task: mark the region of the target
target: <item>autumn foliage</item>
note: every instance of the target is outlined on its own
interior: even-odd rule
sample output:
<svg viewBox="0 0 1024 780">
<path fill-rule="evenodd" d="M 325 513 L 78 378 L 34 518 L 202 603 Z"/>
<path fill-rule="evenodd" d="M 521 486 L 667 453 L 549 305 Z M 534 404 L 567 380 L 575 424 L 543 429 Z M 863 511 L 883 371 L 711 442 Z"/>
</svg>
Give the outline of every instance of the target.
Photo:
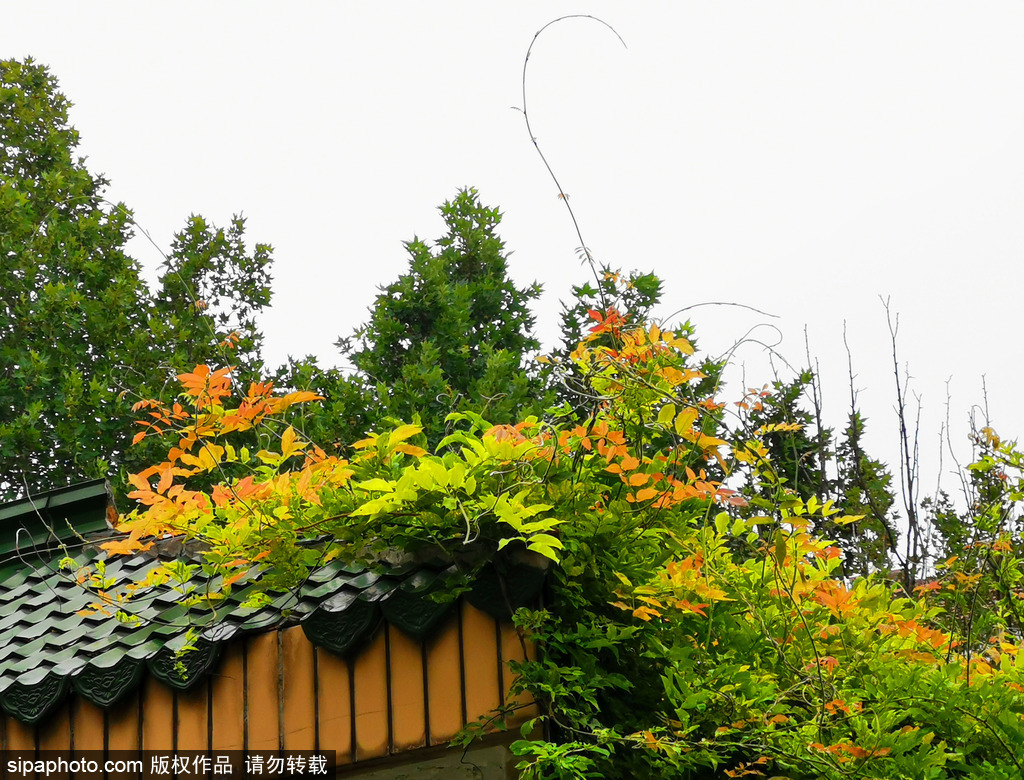
<svg viewBox="0 0 1024 780">
<path fill-rule="evenodd" d="M 182 390 L 176 403 L 140 402 L 140 437 L 159 436 L 168 443 L 166 459 L 130 477 L 138 507 L 120 520 L 128 536 L 107 546 L 112 555 L 143 549 L 155 535 L 180 534 L 202 543 L 205 568 L 220 576 L 221 593 L 192 594 L 213 603 L 254 566 L 267 571 L 267 588 L 290 587 L 323 561 L 339 556 L 379 562 L 428 552 L 462 562 L 467 581 L 480 561 L 517 548 L 554 562 L 549 607 L 517 612 L 517 624 L 542 649 L 541 660 L 518 665 L 517 686 L 542 702 L 546 739 L 516 742 L 525 777 L 676 777 L 876 778 L 1020 777 L 1016 745 L 1024 743 L 1024 666 L 1012 620 L 996 608 L 964 632 L 963 595 L 1000 600 L 989 573 L 950 561 L 914 594 L 903 593 L 889 579 L 839 577 L 843 552 L 816 530 L 858 521 L 829 502 L 800 498 L 780 479 L 758 434 L 737 438 L 723 426 L 723 403 L 698 391 L 702 378 L 690 340 L 654 325 L 632 326 L 616 311 L 594 312 L 589 335 L 570 356 L 572 372 L 587 379 L 589 412 L 494 425 L 473 412 L 452 413 L 437 451 L 428 453 L 420 425 L 398 424 L 353 443 L 351 459 L 329 454 L 281 419 L 291 406 L 320 400 L 310 392 L 275 393 L 268 383 L 252 383 L 242 395 L 232 386 L 230 369 L 201 366 L 178 377 Z M 1012 557 L 1012 544 L 995 541 L 988 554 Z M 130 613 L 132 593 L 106 598 Z M 233 445 L 233 438 L 256 435 L 258 448 Z M 1000 441 L 1004 472 L 1014 452 Z M 1023 594 L 1014 581 L 1008 597 L 1013 603 Z"/>
<path fill-rule="evenodd" d="M 255 316 L 270 302 L 270 247 L 245 248 L 243 220 L 222 231 L 193 216 L 178 235 L 151 291 L 124 250 L 133 225 L 129 210 L 103 200 L 106 181 L 87 172 L 54 77 L 31 61 L 0 61 L 0 134 L 11 153 L 0 158 L 0 257 L 7 258 L 10 307 L 0 315 L 0 476 L 0 493 L 113 473 L 134 504 L 105 548 L 110 555 L 138 554 L 167 536 L 182 539 L 192 558 L 168 561 L 142 582 L 108 579 L 101 561 L 72 575 L 97 596 L 93 609 L 131 622 L 135 603 L 157 582 L 171 582 L 189 604 L 216 607 L 234 586 L 261 571 L 247 603 L 255 606 L 336 557 L 379 566 L 426 559 L 451 561 L 463 574 L 441 598 L 455 596 L 488 560 L 524 557 L 550 566 L 544 609 L 516 611 L 517 626 L 540 649 L 536 660 L 516 665 L 514 693 L 527 692 L 543 709 L 514 745 L 525 778 L 914 778 L 1019 778 L 1024 776 L 1024 634 L 1023 454 L 986 425 L 973 433 L 974 461 L 962 475 L 965 509 L 941 493 L 905 510 L 914 539 L 898 566 L 892 474 L 861 448 L 864 421 L 854 407 L 841 443 L 798 403 L 813 373 L 721 398 L 721 363 L 700 354 L 689 322 L 669 331 L 646 316 L 662 293 L 656 275 L 598 269 L 562 311 L 562 348 L 532 364 L 535 285 L 519 289 L 508 277 L 508 256 L 496 231 L 501 215 L 468 189 L 440 209 L 447 231 L 434 244 L 410 241 L 408 272 L 381 292 L 369 322 L 338 345 L 358 370 L 353 376 L 295 359 L 266 380 Z M 213 586 L 197 591 L 192 575 L 200 566 Z"/>
</svg>

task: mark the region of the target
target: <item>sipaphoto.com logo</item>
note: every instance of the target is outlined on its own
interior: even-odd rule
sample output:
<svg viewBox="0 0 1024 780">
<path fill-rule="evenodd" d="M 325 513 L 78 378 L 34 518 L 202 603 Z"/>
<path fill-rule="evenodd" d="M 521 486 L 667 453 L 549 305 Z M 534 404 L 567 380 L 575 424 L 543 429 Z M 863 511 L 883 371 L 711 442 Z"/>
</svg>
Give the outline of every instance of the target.
<svg viewBox="0 0 1024 780">
<path fill-rule="evenodd" d="M 58 777 L 71 775 L 100 776 L 101 771 L 105 773 L 141 773 L 143 769 L 143 761 L 136 759 L 119 760 L 111 759 L 101 761 L 87 758 L 67 758 L 60 756 L 54 758 L 40 759 L 29 759 L 23 758 L 9 759 L 6 763 L 8 775 L 25 777 L 37 775 L 41 777 Z"/>
</svg>

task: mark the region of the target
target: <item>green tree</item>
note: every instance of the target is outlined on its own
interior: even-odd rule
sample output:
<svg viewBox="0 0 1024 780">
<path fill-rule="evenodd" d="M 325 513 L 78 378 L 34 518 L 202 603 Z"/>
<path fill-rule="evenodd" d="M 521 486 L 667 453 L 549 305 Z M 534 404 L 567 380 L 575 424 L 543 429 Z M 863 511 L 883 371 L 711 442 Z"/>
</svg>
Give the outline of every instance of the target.
<svg viewBox="0 0 1024 780">
<path fill-rule="evenodd" d="M 150 327 L 154 342 L 170 346 L 175 366 L 189 371 L 197 364 L 226 359 L 240 369 L 240 380 L 246 383 L 260 379 L 265 371 L 262 355 L 263 337 L 256 317 L 271 301 L 271 246 L 257 243 L 251 251 L 245 246 L 245 220 L 236 215 L 227 229 L 216 228 L 199 215 L 191 215 L 184 229 L 174 236 L 170 253 L 165 259 L 150 315 Z"/>
<path fill-rule="evenodd" d="M 0 311 L 0 491 L 8 496 L 26 482 L 30 487 L 62 484 L 76 478 L 106 476 L 110 460 L 119 454 L 126 432 L 124 415 L 110 415 L 110 406 L 115 403 L 117 375 L 111 367 L 125 363 L 137 336 L 148 328 L 138 264 L 122 251 L 131 233 L 131 214 L 121 206 L 108 206 L 103 199 L 104 179 L 88 173 L 83 159 L 74 157 L 79 135 L 68 123 L 69 101 L 57 91 L 56 80 L 42 67 L 31 62 L 0 62 L 0 279 L 3 286 Z M 151 374 L 151 361 L 146 359 L 140 369 Z"/>
<path fill-rule="evenodd" d="M 246 252 L 240 218 L 226 232 L 210 226 L 200 217 L 192 217 L 176 239 L 155 293 L 141 279 L 139 263 L 125 251 L 134 223 L 128 208 L 105 200 L 106 179 L 91 173 L 77 152 L 79 133 L 69 124 L 69 102 L 48 70 L 30 59 L 0 61 L 0 376 L 0 496 L 5 497 L 88 478 L 108 476 L 146 456 L 146 445 L 128 452 L 132 429 L 131 403 L 138 397 L 163 397 L 169 378 L 202 362 L 230 362 L 242 366 L 241 376 L 257 374 L 262 367 L 255 317 L 269 299 L 269 246 Z"/>
<path fill-rule="evenodd" d="M 845 554 L 844 569 L 847 573 L 866 576 L 871 572 L 886 567 L 890 554 L 896 550 L 898 535 L 891 515 L 895 501 L 892 484 L 892 477 L 885 464 L 865 453 L 862 441 L 867 421 L 855 408 L 849 415 L 849 422 L 836 454 L 838 472 L 836 500 L 846 514 L 863 516 L 859 522 L 843 527 L 827 526 L 822 532 L 839 540 Z"/>
<path fill-rule="evenodd" d="M 838 442 L 832 429 L 822 424 L 820 402 L 814 372 L 806 368 L 791 381 L 777 380 L 761 391 L 750 391 L 740 404 L 742 436 L 756 436 L 762 441 L 781 485 L 805 502 L 812 497 L 833 501 L 848 516 L 862 516 L 857 521 L 837 526 L 829 517 L 822 518 L 818 532 L 837 541 L 844 554 L 840 573 L 851 576 L 865 576 L 874 571 L 887 570 L 891 562 L 888 557 L 896 551 L 897 534 L 891 516 L 894 500 L 890 473 L 885 465 L 865 452 L 863 438 L 866 422 L 855 406 L 851 410 L 847 426 Z M 765 495 L 754 498 L 754 490 L 765 491 L 765 486 L 748 481 L 744 489 L 757 510 L 762 509 Z M 805 405 L 808 395 L 812 399 L 810 410 Z"/>
<path fill-rule="evenodd" d="M 432 446 L 444 436 L 446 415 L 470 405 L 495 423 L 512 422 L 523 409 L 542 409 L 546 395 L 542 376 L 529 368 L 530 355 L 540 347 L 532 332 L 535 319 L 528 306 L 541 294 L 539 284 L 519 289 L 508 276 L 508 260 L 503 241 L 496 232 L 501 216 L 499 209 L 483 206 L 475 189 L 465 189 L 440 208 L 448 231 L 431 246 L 417 237 L 405 244 L 409 255 L 409 271 L 381 290 L 368 321 L 351 337 L 338 341 L 343 354 L 350 359 L 376 397 L 379 418 L 391 417 L 407 421 L 418 415 Z"/>
</svg>

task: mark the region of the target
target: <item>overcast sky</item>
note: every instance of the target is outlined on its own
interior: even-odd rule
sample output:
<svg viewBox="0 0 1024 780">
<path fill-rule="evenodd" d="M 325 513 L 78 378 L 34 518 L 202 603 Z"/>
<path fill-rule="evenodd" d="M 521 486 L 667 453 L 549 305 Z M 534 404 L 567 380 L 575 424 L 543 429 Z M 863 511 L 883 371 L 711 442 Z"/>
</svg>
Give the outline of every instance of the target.
<svg viewBox="0 0 1024 780">
<path fill-rule="evenodd" d="M 363 321 L 377 289 L 405 269 L 404 239 L 439 236 L 438 205 L 469 184 L 505 213 L 502 230 L 518 282 L 541 281 L 546 293 L 537 311 L 541 338 L 550 344 L 556 336 L 558 301 L 587 276 L 574 253 L 580 242 L 525 132 L 519 107 L 523 57 L 536 30 L 561 14 L 591 13 L 613 25 L 628 46 L 590 19 L 561 22 L 540 37 L 529 64 L 528 101 L 535 134 L 559 175 L 594 255 L 611 265 L 655 271 L 667 281 L 663 313 L 709 301 L 733 301 L 772 312 L 777 320 L 732 307 L 700 307 L 689 312 L 708 352 L 723 353 L 750 328 L 771 321 L 753 336 L 772 343 L 795 365 L 804 363 L 804 327 L 821 369 L 830 421 L 840 424 L 848 404 L 844 321 L 874 449 L 891 462 L 896 456 L 891 352 L 881 295 L 901 317 L 900 352 L 923 399 L 922 440 L 929 486 L 935 483 L 937 437 L 951 375 L 953 438 L 963 453 L 968 409 L 980 399 L 983 374 L 996 428 L 1014 438 L 1024 427 L 1017 397 L 1022 357 L 1019 303 L 1024 287 L 1024 3 L 1014 2 L 671 2 L 365 3 L 345 2 L 36 2 L 8 3 L 0 33 L 0 57 L 31 55 L 51 68 L 75 106 L 72 115 L 92 170 L 110 177 L 110 199 L 124 201 L 163 248 L 193 211 L 223 225 L 238 211 L 247 216 L 249 237 L 275 246 L 274 308 L 264 319 L 270 362 L 312 352 L 331 365 L 339 360 L 332 343 Z M 738 349 L 728 399 L 740 396 L 739 366 L 751 385 L 771 380 L 762 349 L 752 343 Z M 154 248 L 136 242 L 135 253 L 152 275 L 161 260 Z"/>
</svg>

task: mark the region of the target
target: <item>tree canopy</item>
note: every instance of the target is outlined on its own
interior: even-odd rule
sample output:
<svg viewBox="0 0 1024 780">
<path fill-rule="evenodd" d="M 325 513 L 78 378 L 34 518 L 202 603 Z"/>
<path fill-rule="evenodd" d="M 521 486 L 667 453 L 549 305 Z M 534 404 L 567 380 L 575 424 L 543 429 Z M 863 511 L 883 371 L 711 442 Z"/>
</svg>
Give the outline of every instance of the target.
<svg viewBox="0 0 1024 780">
<path fill-rule="evenodd" d="M 158 396 L 168 379 L 200 362 L 231 362 L 253 377 L 262 372 L 261 339 L 254 318 L 269 301 L 270 248 L 260 244 L 250 253 L 244 242 L 244 221 L 237 217 L 226 232 L 193 215 L 175 239 L 156 290 L 150 290 L 141 277 L 139 264 L 125 249 L 134 229 L 130 209 L 105 200 L 106 179 L 88 172 L 84 159 L 75 155 L 80 137 L 67 118 L 70 104 L 47 69 L 31 60 L 0 62 L 0 277 L 4 289 L 0 301 L 0 497 L 59 486 L 81 479 L 108 476 L 135 465 L 146 455 L 129 447 L 133 417 L 129 408 L 136 398 Z"/>
</svg>

